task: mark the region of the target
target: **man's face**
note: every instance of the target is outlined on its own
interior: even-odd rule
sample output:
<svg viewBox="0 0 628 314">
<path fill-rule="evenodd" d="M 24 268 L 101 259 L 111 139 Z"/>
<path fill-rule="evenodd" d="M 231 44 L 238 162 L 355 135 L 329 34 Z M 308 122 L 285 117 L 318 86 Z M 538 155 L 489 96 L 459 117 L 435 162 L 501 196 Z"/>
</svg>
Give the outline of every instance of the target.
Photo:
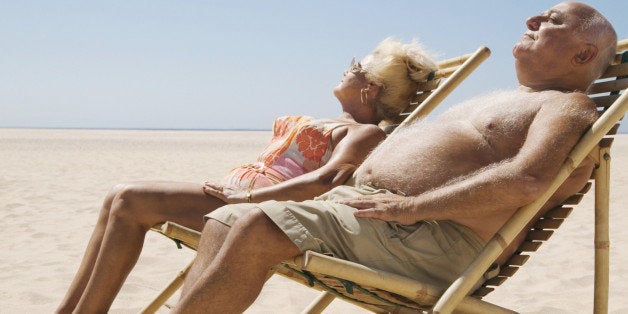
<svg viewBox="0 0 628 314">
<path fill-rule="evenodd" d="M 560 60 L 569 61 L 572 53 L 577 50 L 579 45 L 582 41 L 578 38 L 578 29 L 581 23 L 579 11 L 582 9 L 582 5 L 577 3 L 561 3 L 547 11 L 535 16 L 531 17 L 526 20 L 526 25 L 528 29 L 517 44 L 513 47 L 513 54 L 518 62 L 522 62 L 527 65 L 531 65 L 538 64 L 543 66 L 560 65 L 555 61 Z"/>
</svg>

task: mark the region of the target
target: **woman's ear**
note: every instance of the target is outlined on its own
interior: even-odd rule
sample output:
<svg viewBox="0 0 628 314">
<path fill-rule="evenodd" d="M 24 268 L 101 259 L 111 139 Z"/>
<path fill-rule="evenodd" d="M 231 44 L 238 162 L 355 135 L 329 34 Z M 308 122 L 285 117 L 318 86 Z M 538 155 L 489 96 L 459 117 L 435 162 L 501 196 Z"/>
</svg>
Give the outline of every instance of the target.
<svg viewBox="0 0 628 314">
<path fill-rule="evenodd" d="M 370 97 L 373 97 L 373 100 L 379 94 L 381 87 L 378 85 L 371 83 L 369 83 L 367 88 L 367 92 L 368 92 Z"/>
<path fill-rule="evenodd" d="M 575 66 L 576 65 L 582 65 L 587 63 L 594 59 L 597 55 L 598 51 L 598 47 L 592 44 L 585 44 L 585 45 L 577 55 L 576 54 L 572 60 Z"/>
</svg>

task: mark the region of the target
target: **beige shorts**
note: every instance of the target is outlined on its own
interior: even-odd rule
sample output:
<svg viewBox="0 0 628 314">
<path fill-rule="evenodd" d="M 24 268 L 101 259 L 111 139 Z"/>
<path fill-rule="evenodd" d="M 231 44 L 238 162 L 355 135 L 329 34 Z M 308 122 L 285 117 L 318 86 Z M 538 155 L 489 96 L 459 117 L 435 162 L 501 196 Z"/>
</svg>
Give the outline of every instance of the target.
<svg viewBox="0 0 628 314">
<path fill-rule="evenodd" d="M 312 200 L 302 202 L 284 201 L 286 202 L 268 201 L 257 204 L 237 204 L 224 206 L 206 216 L 230 226 L 240 217 L 253 208 L 259 208 L 271 218 L 302 251 L 310 250 L 331 255 L 379 269 L 407 276 L 444 288 L 459 275 L 479 252 L 483 245 L 482 240 L 468 228 L 450 221 L 424 221 L 411 225 L 405 225 L 373 219 L 353 217 L 354 208 L 333 202 L 337 200 L 357 196 L 391 192 L 385 190 L 368 187 L 340 186 Z"/>
</svg>

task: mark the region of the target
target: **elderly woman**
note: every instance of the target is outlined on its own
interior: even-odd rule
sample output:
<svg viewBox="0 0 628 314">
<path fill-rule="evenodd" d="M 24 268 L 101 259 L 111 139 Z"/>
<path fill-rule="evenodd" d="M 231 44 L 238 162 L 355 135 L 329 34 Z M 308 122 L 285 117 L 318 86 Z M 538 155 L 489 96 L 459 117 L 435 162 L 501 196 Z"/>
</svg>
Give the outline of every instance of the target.
<svg viewBox="0 0 628 314">
<path fill-rule="evenodd" d="M 259 156 L 257 162 L 234 169 L 221 183 L 142 182 L 121 184 L 114 187 L 106 197 L 96 225 L 77 273 L 57 312 L 100 312 L 108 309 L 128 274 L 136 262 L 141 250 L 145 234 L 155 224 L 166 221 L 172 221 L 200 231 L 203 227 L 203 216 L 225 204 L 269 200 L 305 200 L 321 194 L 346 181 L 367 155 L 386 135 L 376 124 L 395 122 L 401 112 L 412 102 L 418 88 L 425 84 L 436 65 L 415 42 L 406 45 L 388 37 L 377 48 L 359 62 L 352 61 L 348 70 L 344 71 L 342 81 L 332 90 L 343 111 L 337 119 L 317 119 L 306 116 L 279 117 L 273 125 L 273 138 Z"/>
</svg>

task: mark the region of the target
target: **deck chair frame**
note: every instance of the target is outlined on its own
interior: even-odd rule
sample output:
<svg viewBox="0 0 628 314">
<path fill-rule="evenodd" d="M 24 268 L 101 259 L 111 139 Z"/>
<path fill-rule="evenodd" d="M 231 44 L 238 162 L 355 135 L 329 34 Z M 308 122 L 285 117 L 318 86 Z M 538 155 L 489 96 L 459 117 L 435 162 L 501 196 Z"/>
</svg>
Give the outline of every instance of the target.
<svg viewBox="0 0 628 314">
<path fill-rule="evenodd" d="M 628 64 L 619 64 L 609 67 L 604 77 L 617 77 L 617 80 L 596 82 L 589 93 L 594 94 L 607 91 L 618 91 L 606 96 L 592 97 L 604 112 L 582 138 L 569 155 L 554 182 L 545 194 L 533 203 L 520 209 L 514 216 L 485 247 L 481 253 L 467 269 L 445 292 L 405 277 L 391 274 L 313 252 L 308 252 L 275 268 L 277 272 L 311 286 L 319 278 L 308 274 L 321 273 L 330 278 L 350 278 L 354 281 L 343 280 L 339 281 L 344 288 L 355 289 L 354 285 L 382 287 L 396 300 L 404 299 L 425 304 L 425 307 L 407 307 L 402 304 L 393 304 L 392 307 L 370 305 L 348 300 L 358 305 L 377 313 L 390 312 L 403 313 L 426 311 L 434 313 L 450 313 L 454 311 L 465 313 L 509 313 L 514 312 L 470 296 L 473 285 L 483 276 L 491 272 L 491 265 L 514 238 L 520 232 L 530 225 L 530 221 L 559 186 L 586 156 L 591 156 L 597 165 L 592 177 L 595 182 L 595 258 L 594 313 L 604 313 L 608 311 L 609 259 L 609 238 L 608 221 L 609 217 L 610 161 L 610 146 L 612 138 L 605 137 L 607 133 L 614 134 L 621 119 L 628 108 L 628 78 L 624 75 L 628 75 Z M 513 265 L 522 265 L 528 257 L 518 254 L 522 251 L 534 251 L 538 246 L 538 240 L 545 240 L 552 234 L 545 229 L 554 229 L 572 208 L 560 206 L 547 212 L 545 216 L 533 225 L 530 240 L 521 244 L 526 247 L 517 251 L 509 263 Z M 197 245 L 198 233 L 167 222 L 162 227 L 164 233 L 176 238 L 193 247 Z M 320 313 L 337 295 L 327 290 L 306 309 L 304 313 Z M 623 40 L 618 43 L 618 51 L 628 50 L 628 40 Z M 581 198 L 581 194 L 566 200 L 565 205 L 576 204 Z M 518 267 L 512 267 L 501 271 L 511 275 Z M 617 57 L 628 61 L 628 51 Z M 592 184 L 588 183 L 580 194 L 585 193 Z M 496 278 L 501 283 L 504 279 Z M 618 90 L 623 90 L 621 96 Z M 304 273 L 305 277 L 297 274 Z"/>
<path fill-rule="evenodd" d="M 417 103 L 410 104 L 408 112 L 401 114 L 406 116 L 399 125 L 382 127 L 388 133 L 394 133 L 400 128 L 414 121 L 425 117 L 435 108 L 458 86 L 485 60 L 490 56 L 490 49 L 481 45 L 474 53 L 464 55 L 439 62 L 431 84 L 427 84 L 423 89 L 417 91 Z M 184 245 L 196 251 L 200 235 L 197 231 L 169 222 L 153 226 L 152 230 L 172 238 L 180 249 Z M 154 313 L 180 288 L 193 262 L 187 265 L 151 303 L 143 309 L 141 313 Z M 329 299 L 329 295 L 325 294 L 318 298 L 325 300 Z"/>
</svg>

